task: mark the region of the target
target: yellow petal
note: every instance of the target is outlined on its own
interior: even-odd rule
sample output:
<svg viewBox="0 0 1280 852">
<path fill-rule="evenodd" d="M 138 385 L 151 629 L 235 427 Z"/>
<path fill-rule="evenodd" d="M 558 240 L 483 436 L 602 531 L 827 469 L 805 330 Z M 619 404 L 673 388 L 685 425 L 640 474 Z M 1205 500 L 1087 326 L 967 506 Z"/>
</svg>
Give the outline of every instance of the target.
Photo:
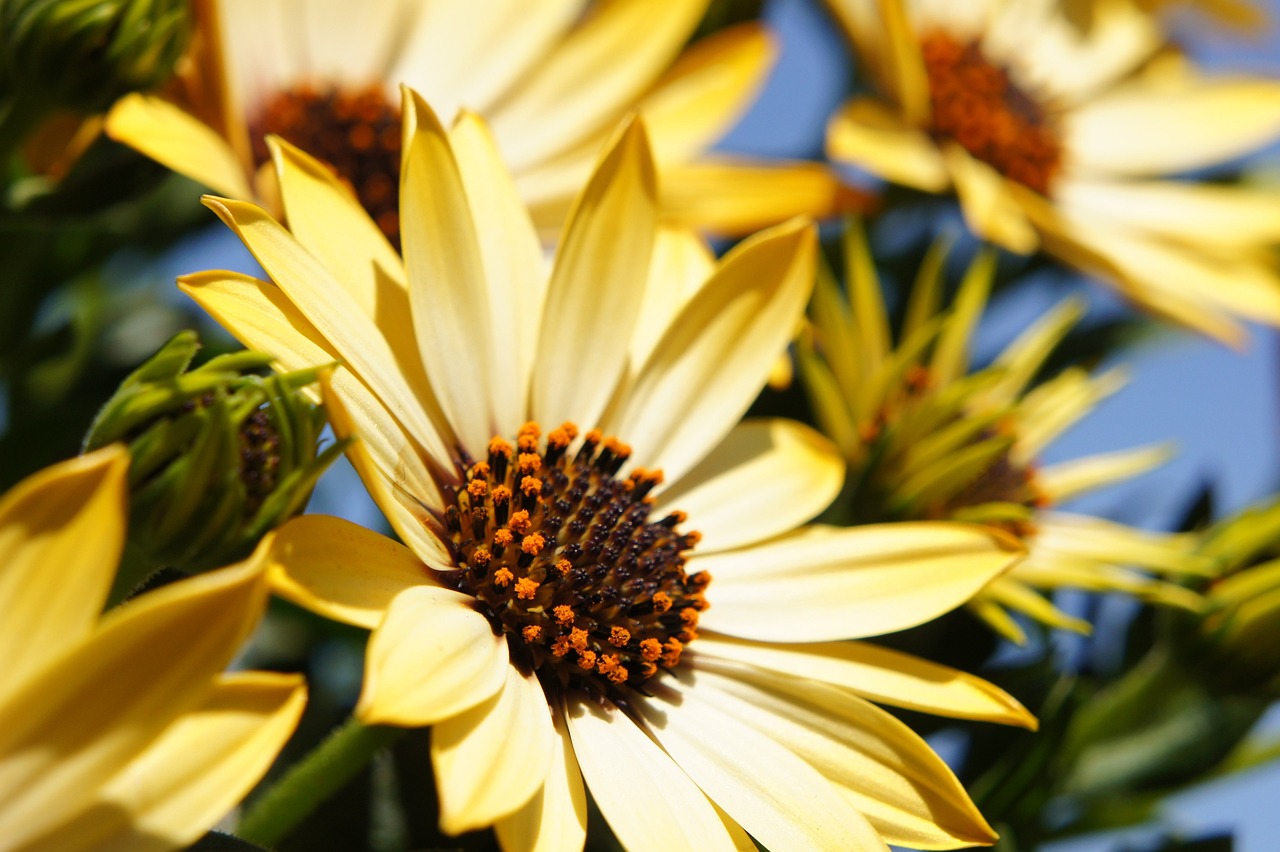
<svg viewBox="0 0 1280 852">
<path fill-rule="evenodd" d="M 567 717 L 573 748 L 589 790 L 606 821 L 625 848 L 646 849 L 734 850 L 733 841 L 706 796 L 675 761 L 631 719 L 611 704 L 601 707 L 596 702 L 577 700 L 568 710 Z"/>
<path fill-rule="evenodd" d="M 958 145 L 948 143 L 943 152 L 946 164 L 959 196 L 966 223 L 975 234 L 1016 253 L 1029 254 L 1037 249 L 1039 241 L 1035 230 L 1013 194 L 1006 189 L 1006 179 L 987 164 L 976 159 Z"/>
<path fill-rule="evenodd" d="M 827 153 L 831 158 L 858 166 L 885 180 L 931 192 L 943 192 L 950 184 L 950 177 L 943 157 L 935 142 L 924 131 L 905 123 L 879 103 L 869 99 L 854 99 L 833 116 L 828 126 L 826 140 Z"/>
<path fill-rule="evenodd" d="M 1061 302 L 1026 329 L 1000 353 L 994 363 L 1004 373 L 990 389 L 980 395 L 976 403 L 979 408 L 990 409 L 1011 405 L 1020 397 L 1039 372 L 1045 361 L 1069 331 L 1084 316 L 1085 304 L 1083 299 L 1070 297 Z"/>
<path fill-rule="evenodd" d="M 1083 171 L 1137 175 L 1166 174 L 1211 166 L 1249 152 L 1274 139 L 1280 132 L 1280 84 L 1272 80 L 1224 77 L 1187 80 L 1183 85 L 1171 86 L 1139 81 L 1112 90 L 1067 115 L 1064 122 L 1064 145 L 1071 165 Z"/>
<path fill-rule="evenodd" d="M 177 719 L 158 739 L 106 784 L 95 803 L 40 841 L 49 849 L 103 852 L 163 852 L 193 844 L 246 795 L 268 769 L 295 728 L 307 698 L 302 676 L 257 672 L 222 676 L 201 706 Z"/>
<path fill-rule="evenodd" d="M 721 155 L 717 157 L 705 157 L 692 163 L 662 167 L 660 173 L 660 197 L 662 213 L 666 221 L 721 235 L 744 235 L 796 216 L 827 217 L 841 211 L 857 210 L 866 206 L 866 199 L 854 190 L 844 187 L 836 173 L 824 164 L 796 161 L 771 161 Z"/>
<path fill-rule="evenodd" d="M 1149 569 L 1209 576 L 1212 570 L 1211 560 L 1194 552 L 1195 540 L 1190 537 L 1143 531 L 1095 517 L 1057 512 L 1037 512 L 1035 521 L 1037 532 L 1033 546 L 1033 554 L 1048 553 L 1079 557 L 1118 564 L 1129 564 Z"/>
<path fill-rule="evenodd" d="M 343 285 L 339 284 L 324 266 L 262 209 L 252 204 L 207 196 L 203 200 L 242 240 L 274 282 L 332 346 L 342 359 L 378 396 L 395 417 L 408 428 L 415 439 L 435 454 L 442 467 L 451 464 L 451 457 L 442 447 L 438 432 L 425 414 L 423 401 L 415 395 L 398 366 L 397 357 L 376 325 L 370 321 Z"/>
<path fill-rule="evenodd" d="M 907 122 L 913 126 L 922 126 L 928 122 L 931 113 L 929 88 L 919 38 L 911 24 L 906 3 L 902 0 L 879 0 L 879 7 L 887 39 L 885 56 L 893 90 Z"/>
<path fill-rule="evenodd" d="M 620 130 L 618 138 L 599 165 L 570 216 L 551 277 L 539 338 L 531 398 L 534 419 L 556 425 L 569 419 L 586 428 L 596 425 L 625 368 L 630 340 L 641 305 L 657 225 L 655 175 L 645 131 L 640 121 L 629 121 Z"/>
<path fill-rule="evenodd" d="M 1080 368 L 1072 368 L 1061 373 L 1053 379 L 1040 385 L 1023 398 L 1016 412 L 1017 424 L 1017 440 L 1012 452 L 1012 457 L 1016 464 L 1029 464 L 1063 432 L 1090 412 L 1102 400 L 1119 390 L 1128 381 L 1125 373 L 1119 367 L 1096 376 Z"/>
<path fill-rule="evenodd" d="M 812 519 L 830 504 L 839 492 L 844 479 L 845 463 L 832 444 L 813 429 L 784 419 L 748 420 L 735 427 L 723 441 L 674 485 L 660 493 L 652 514 L 658 518 L 678 509 L 689 514 L 689 525 L 703 535 L 696 552 L 708 554 L 763 540 L 791 530 Z"/>
<path fill-rule="evenodd" d="M 108 113 L 105 128 L 110 137 L 131 147 L 167 167 L 208 187 L 216 192 L 232 197 L 247 198 L 253 195 L 244 166 L 226 141 L 211 128 L 178 107 L 157 97 L 133 93 L 119 100 Z"/>
<path fill-rule="evenodd" d="M 472 597 L 437 587 L 421 585 L 408 588 L 394 598 L 381 625 L 372 633 L 367 650 L 364 683 L 355 715 L 365 724 L 384 724 L 412 727 L 429 725 L 458 714 L 492 697 L 503 685 L 509 665 L 506 639 L 495 635 L 487 619 L 472 607 Z"/>
<path fill-rule="evenodd" d="M 523 676 L 508 664 L 504 684 L 496 694 L 476 706 L 437 723 L 431 732 L 431 754 L 439 790 L 441 830 L 450 835 L 484 828 L 523 807 L 539 791 L 552 768 L 554 752 L 560 750 L 545 694 L 537 676 Z"/>
<path fill-rule="evenodd" d="M 128 502 L 127 475 L 130 458 L 124 445 L 114 445 L 39 471 L 16 485 L 0 499 L 0 653 L 0 696 L 7 694 L 90 633 L 110 589 L 125 539 Z"/>
<path fill-rule="evenodd" d="M 554 716 L 555 742 L 548 772 L 541 789 L 518 811 L 497 821 L 495 831 L 504 852 L 557 852 L 568 849 L 581 849 L 585 841 L 587 820 L 587 802 L 582 777 L 564 720 L 563 709 L 558 709 Z"/>
<path fill-rule="evenodd" d="M 714 579 L 707 593 L 711 605 L 699 622 L 706 628 L 742 638 L 786 642 L 826 641 L 877 635 L 921 624 L 962 604 L 1023 556 L 1017 541 L 985 528 L 953 523 L 898 523 L 847 528 L 810 527 L 750 548 L 689 559 L 690 570 L 708 570 Z"/>
<path fill-rule="evenodd" d="M 644 288 L 644 300 L 633 333 L 629 359 L 632 368 L 638 368 L 647 359 L 671 320 L 695 293 L 704 285 L 715 269 L 715 255 L 705 241 L 692 229 L 664 225 L 657 231 L 647 281 Z"/>
<path fill-rule="evenodd" d="M 959 845 L 990 844 L 997 838 L 950 769 L 917 734 L 892 716 L 865 701 L 828 685 L 761 671 L 701 670 L 694 680 L 697 697 L 777 743 L 823 775 L 870 823 L 886 842 L 919 849 L 950 849 Z"/>
<path fill-rule="evenodd" d="M 613 123 L 660 74 L 690 36 L 707 4 L 707 0 L 668 0 L 657 15 L 650 0 L 619 0 L 595 7 L 589 17 L 536 66 L 507 99 L 486 112 L 512 169 L 521 172 L 539 161 L 580 142 L 582 138 Z"/>
<path fill-rule="evenodd" d="M 763 388 L 776 357 L 781 354 L 800 319 L 813 282 L 817 235 L 812 225 L 798 219 L 747 239 L 728 254 L 714 275 L 675 318 L 609 419 L 609 430 L 634 446 L 636 457 L 663 469 L 673 481 L 678 479 L 726 435 Z"/>
<path fill-rule="evenodd" d="M 766 734 L 744 721 L 736 709 L 725 711 L 723 689 L 727 680 L 705 671 L 683 670 L 660 683 L 653 697 L 637 697 L 634 706 L 660 744 L 711 799 L 767 849 L 888 849 L 873 829 L 816 768 L 777 739 L 772 732 Z"/>
<path fill-rule="evenodd" d="M 1156 445 L 1104 454 L 1099 454 L 1062 463 L 1041 469 L 1036 474 L 1036 486 L 1051 503 L 1057 504 L 1093 490 L 1138 476 L 1163 464 L 1175 454 L 1170 445 Z"/>
<path fill-rule="evenodd" d="M 409 293 L 419 352 L 445 415 L 463 446 L 478 459 L 498 425 L 519 420 L 519 371 L 511 369 L 516 362 L 516 342 L 509 329 L 495 328 L 477 227 L 447 133 L 422 97 L 406 87 L 403 100 L 405 144 L 400 186 L 401 234 L 405 262 L 411 284 Z"/>
<path fill-rule="evenodd" d="M 937 715 L 1015 725 L 1035 730 L 1036 719 L 1012 696 L 990 683 L 967 673 L 872 644 L 854 641 L 782 645 L 758 643 L 703 634 L 689 651 L 699 658 L 710 656 L 768 670 L 792 677 L 813 679 L 845 688 L 873 701 Z"/>
<path fill-rule="evenodd" d="M 213 683 L 212 678 L 228 663 L 261 614 L 267 593 L 262 564 L 265 543 L 247 563 L 182 581 L 150 593 L 109 613 L 96 631 L 0 700 L 0 803 L 0 835 L 18 846 L 57 826 L 63 816 L 76 811 L 179 716 L 202 703 Z"/>
<path fill-rule="evenodd" d="M 984 590 L 981 595 L 1005 607 L 1018 611 L 1047 626 L 1071 631 L 1086 635 L 1091 634 L 1092 626 L 1088 621 L 1068 615 L 1057 608 L 1047 599 L 1030 587 L 1011 576 L 999 577 Z"/>
<path fill-rule="evenodd" d="M 268 574 L 272 589 L 277 594 L 327 618 L 373 630 L 380 623 L 393 598 L 402 591 L 413 586 L 436 584 L 427 567 L 407 548 L 391 539 L 339 518 L 319 515 L 303 515 L 293 519 L 278 530 L 268 556 Z"/>
</svg>

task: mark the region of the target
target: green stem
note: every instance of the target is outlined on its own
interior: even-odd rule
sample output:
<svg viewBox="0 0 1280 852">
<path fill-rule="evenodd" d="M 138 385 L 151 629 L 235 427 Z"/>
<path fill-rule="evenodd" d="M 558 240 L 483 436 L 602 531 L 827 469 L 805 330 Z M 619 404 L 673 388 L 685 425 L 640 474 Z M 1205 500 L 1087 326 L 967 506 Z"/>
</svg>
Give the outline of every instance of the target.
<svg viewBox="0 0 1280 852">
<path fill-rule="evenodd" d="M 237 836 L 263 847 L 272 847 L 351 779 L 384 747 L 405 732 L 402 728 L 383 726 L 366 726 L 352 717 L 334 731 L 309 754 L 293 766 L 270 788 L 247 808 L 239 822 Z"/>
</svg>

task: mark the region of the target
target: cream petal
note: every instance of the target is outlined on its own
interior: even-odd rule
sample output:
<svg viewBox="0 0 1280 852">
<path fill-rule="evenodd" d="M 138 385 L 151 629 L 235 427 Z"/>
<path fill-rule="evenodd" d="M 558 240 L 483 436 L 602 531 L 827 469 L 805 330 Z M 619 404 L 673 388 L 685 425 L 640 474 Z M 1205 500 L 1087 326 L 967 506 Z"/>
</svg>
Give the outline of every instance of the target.
<svg viewBox="0 0 1280 852">
<path fill-rule="evenodd" d="M 152 592 L 107 614 L 96 631 L 0 699 L 0 800 L 0 836 L 17 847 L 59 826 L 62 817 L 88 804 L 101 788 L 179 716 L 203 702 L 217 674 L 228 662 L 260 617 L 267 593 L 261 558 L 263 544 L 250 560 L 238 566 L 200 575 Z"/>
<path fill-rule="evenodd" d="M 374 4 L 352 4 L 343 0 L 307 0 L 299 4 L 282 22 L 289 37 L 298 47 L 302 75 L 305 80 L 348 86 L 369 85 L 383 80 L 403 48 L 404 33 L 413 31 L 422 17 L 423 4 L 412 0 L 387 0 Z M 254 18 L 262 18 L 261 4 L 255 7 Z"/>
<path fill-rule="evenodd" d="M 977 235 L 1016 253 L 1029 254 L 1037 249 L 1039 241 L 1034 228 L 1019 204 L 1016 196 L 1008 191 L 1006 179 L 987 164 L 976 159 L 958 145 L 949 144 L 944 147 L 943 156 L 960 200 L 962 211 L 969 228 Z"/>
<path fill-rule="evenodd" d="M 540 330 L 531 395 L 532 418 L 553 426 L 570 420 L 588 429 L 596 425 L 625 369 L 629 342 L 641 307 L 657 224 L 655 176 L 645 130 L 638 120 L 621 127 L 617 140 L 601 162 L 575 206 L 556 256 Z"/>
<path fill-rule="evenodd" d="M 707 5 L 707 0 L 667 0 L 657 15 L 652 0 L 617 0 L 597 7 L 503 99 L 485 112 L 509 164 L 517 173 L 578 143 L 585 137 L 614 123 L 659 75 L 687 41 Z"/>
<path fill-rule="evenodd" d="M 129 146 L 176 172 L 227 196 L 245 198 L 252 196 L 246 168 L 229 145 L 211 128 L 175 105 L 154 96 L 132 93 L 117 101 L 108 114 L 105 125 L 106 132 L 113 139 Z"/>
<path fill-rule="evenodd" d="M 659 684 L 653 697 L 635 696 L 634 707 L 662 746 L 709 797 L 767 849 L 829 849 L 888 850 L 883 842 L 863 817 L 816 768 L 776 738 L 744 722 L 739 714 L 721 708 L 727 697 L 722 691 L 725 680 L 708 672 L 684 670 Z"/>
<path fill-rule="evenodd" d="M 1140 475 L 1165 463 L 1175 454 L 1171 445 L 1157 445 L 1080 458 L 1041 469 L 1035 475 L 1036 488 L 1054 505 L 1097 489 Z"/>
<path fill-rule="evenodd" d="M 522 808 L 495 823 L 495 833 L 504 852 L 555 852 L 581 849 L 585 843 L 587 819 L 587 805 L 584 785 L 565 722 L 563 708 L 558 708 L 553 715 L 555 738 L 548 772 L 542 787 Z"/>
<path fill-rule="evenodd" d="M 593 799 L 623 847 L 634 852 L 680 849 L 733 850 L 734 842 L 710 802 L 678 764 L 631 719 L 611 704 L 601 708 L 595 702 L 577 701 L 567 711 L 568 728 L 579 765 Z"/>
<path fill-rule="evenodd" d="M 47 468 L 21 481 L 0 499 L 0 613 L 0 658 L 6 662 L 0 670 L 0 696 L 6 695 L 89 635 L 107 597 L 125 541 L 128 503 L 127 475 L 130 461 L 128 450 L 119 444 Z"/>
<path fill-rule="evenodd" d="M 692 295 L 705 284 L 715 268 L 715 256 L 705 241 L 692 229 L 663 225 L 656 233 L 642 305 L 632 337 L 629 362 L 634 368 L 643 364 L 659 341 L 667 326 Z"/>
<path fill-rule="evenodd" d="M 1088 102 L 1065 116 L 1062 131 L 1069 170 L 1132 175 L 1166 174 L 1211 166 L 1251 151 L 1280 135 L 1280 81 L 1226 77 L 1187 80 L 1184 85 L 1173 86 L 1135 81 Z"/>
<path fill-rule="evenodd" d="M 520 418 L 516 342 L 511 328 L 496 327 L 476 223 L 448 135 L 420 94 L 404 89 L 404 125 L 405 141 L 400 190 L 402 246 L 410 282 L 409 296 L 419 351 L 444 413 L 463 447 L 480 459 L 490 438 Z"/>
<path fill-rule="evenodd" d="M 827 778 L 887 843 L 920 849 L 944 849 L 995 842 L 996 837 L 952 772 L 922 739 L 901 722 L 867 702 L 830 686 L 770 672 L 728 670 L 722 671 L 699 670 L 695 679 L 698 696 L 727 716 L 739 721 L 779 744 Z"/>
<path fill-rule="evenodd" d="M 845 474 L 845 462 L 830 442 L 815 430 L 790 420 L 747 420 L 736 427 L 684 477 L 660 494 L 651 514 L 658 518 L 678 509 L 689 514 L 689 526 L 703 534 L 696 551 L 704 555 L 760 541 L 796 528 L 824 510 L 839 493 Z"/>
<path fill-rule="evenodd" d="M 872 636 L 912 627 L 939 616 L 966 601 L 1023 555 L 1017 541 L 992 530 L 963 523 L 901 523 L 844 528 L 810 527 L 747 549 L 689 559 L 690 570 L 708 570 L 714 579 L 708 591 L 709 608 L 699 620 L 704 628 L 747 639 L 787 642 L 812 642 Z"/>
<path fill-rule="evenodd" d="M 880 103 L 869 99 L 854 99 L 845 104 L 832 118 L 827 129 L 826 146 L 828 155 L 833 159 L 854 164 L 888 181 L 931 192 L 942 192 L 949 187 L 951 180 L 946 164 L 935 142 L 922 130 L 906 124 Z"/>
<path fill-rule="evenodd" d="M 554 753 L 560 750 L 545 693 L 536 675 L 523 676 L 508 664 L 504 684 L 496 694 L 476 706 L 437 723 L 431 732 L 431 754 L 439 790 L 441 830 L 450 835 L 484 828 L 522 808 L 541 789 L 551 769 Z"/>
<path fill-rule="evenodd" d="M 104 786 L 96 802 L 38 841 L 44 848 L 70 852 L 162 852 L 191 845 L 237 804 L 262 777 L 296 726 L 306 701 L 306 690 L 302 676 L 257 672 L 222 676 L 201 707 L 180 717 L 153 743 Z"/>
<path fill-rule="evenodd" d="M 415 394 L 398 368 L 397 358 L 379 329 L 363 314 L 359 305 L 318 260 L 262 209 L 252 204 L 207 196 L 203 200 L 242 240 L 275 283 L 333 347 L 343 360 L 375 393 L 417 441 L 434 454 L 441 465 L 446 467 L 452 462 L 449 454 L 441 452 L 438 431 L 426 416 L 422 402 Z"/>
<path fill-rule="evenodd" d="M 371 636 L 366 655 L 365 679 L 355 714 L 364 724 L 385 724 L 412 727 L 430 725 L 453 716 L 484 702 L 502 688 L 510 664 L 506 639 L 495 635 L 487 619 L 472 607 L 473 599 L 465 594 L 424 584 L 406 589 L 392 600 L 385 618 Z"/>
<path fill-rule="evenodd" d="M 1127 564 L 1155 570 L 1210 576 L 1213 569 L 1213 560 L 1194 552 L 1196 543 L 1194 538 L 1138 530 L 1125 525 L 1090 516 L 1056 512 L 1037 512 L 1035 516 L 1036 534 L 1031 555 L 1036 558 L 1049 553 L 1117 564 Z"/>
<path fill-rule="evenodd" d="M 876 702 L 942 716 L 1016 725 L 1034 730 L 1037 726 L 1036 719 L 1012 696 L 981 678 L 910 655 L 864 642 L 850 641 L 809 644 L 780 645 L 753 642 L 703 633 L 687 651 L 697 660 L 712 657 L 793 677 L 807 678 L 845 688 Z"/>
<path fill-rule="evenodd" d="M 420 585 L 437 585 L 426 566 L 406 547 L 386 537 L 340 518 L 318 515 L 304 515 L 292 519 L 278 530 L 268 556 L 268 574 L 273 592 L 324 617 L 372 630 L 378 626 L 395 596 L 405 589 Z"/>
<path fill-rule="evenodd" d="M 707 283 L 676 316 L 609 418 L 610 431 L 635 447 L 635 457 L 663 470 L 672 481 L 676 481 L 728 433 L 763 387 L 776 358 L 782 353 L 801 316 L 813 283 L 816 243 L 815 229 L 807 222 L 796 220 L 748 239 L 730 252 Z"/>
</svg>

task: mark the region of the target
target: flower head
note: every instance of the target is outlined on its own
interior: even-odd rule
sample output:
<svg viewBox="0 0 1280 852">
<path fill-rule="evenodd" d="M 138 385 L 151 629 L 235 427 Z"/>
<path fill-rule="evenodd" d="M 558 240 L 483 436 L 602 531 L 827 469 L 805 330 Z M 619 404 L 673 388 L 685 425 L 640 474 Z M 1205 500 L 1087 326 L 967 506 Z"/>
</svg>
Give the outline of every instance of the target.
<svg viewBox="0 0 1280 852">
<path fill-rule="evenodd" d="M 559 0 L 534 6 L 506 0 L 479 13 L 465 0 L 430 3 L 394 0 L 369 8 L 310 0 L 282 10 L 243 0 L 207 0 L 196 5 L 201 26 L 185 95 L 173 101 L 137 95 L 118 104 L 107 120 L 108 133 L 222 194 L 245 199 L 254 187 L 269 203 L 278 196 L 271 185 L 266 134 L 276 134 L 335 168 L 393 242 L 399 225 L 397 197 L 401 116 L 397 88 L 403 82 L 423 92 L 447 121 L 464 109 L 484 115 L 539 228 L 554 235 L 616 121 L 633 109 L 646 114 L 663 172 L 663 208 L 674 220 L 738 234 L 802 213 L 821 214 L 855 200 L 822 165 L 707 157 L 706 150 L 728 129 L 753 99 L 777 53 L 771 35 L 757 24 L 746 24 L 699 41 L 680 53 L 704 13 L 708 0 L 626 0 L 604 3 Z"/>
<path fill-rule="evenodd" d="M 0 675 L 0 833 L 12 847 L 75 850 L 114 848 L 178 849 L 191 844 L 238 802 L 267 769 L 301 715 L 306 692 L 299 678 L 262 672 L 221 673 L 261 615 L 267 592 L 261 552 L 243 564 L 170 585 L 100 616 L 124 544 L 128 452 L 114 445 L 32 475 L 0 499 L 0 648 L 6 663 Z"/>
<path fill-rule="evenodd" d="M 1236 317 L 1280 325 L 1280 281 L 1264 247 L 1280 241 L 1280 203 L 1273 194 L 1169 179 L 1179 173 L 1215 166 L 1262 146 L 1280 134 L 1280 82 L 1244 78 L 1205 78 L 1179 58 L 1147 66 L 1164 42 L 1153 19 L 1125 0 L 1094 3 L 1092 26 L 1081 32 L 1059 4 L 1006 2 L 940 3 L 910 0 L 831 0 L 880 93 L 848 102 L 828 125 L 829 156 L 865 168 L 885 179 L 928 192 L 955 191 L 969 227 L 980 236 L 1018 253 L 1043 250 L 1068 264 L 1103 277 L 1143 307 L 1224 341 L 1238 342 L 1244 337 Z"/>
<path fill-rule="evenodd" d="M 1042 467 L 1037 459 L 1045 447 L 1124 383 L 1118 371 L 1092 375 L 1083 368 L 1070 368 L 1036 386 L 1034 381 L 1057 344 L 1081 317 L 1081 305 L 1069 299 L 1026 330 L 986 368 L 970 370 L 970 339 L 984 308 L 994 270 L 994 257 L 986 253 L 973 262 L 949 311 L 938 310 L 943 249 L 939 243 L 922 266 L 895 346 L 871 258 L 858 229 L 850 229 L 847 243 L 849 295 L 844 297 L 829 270 L 821 271 L 812 309 L 812 328 L 799 349 L 799 371 L 824 432 L 833 438 L 850 465 L 850 481 L 858 483 L 841 505 L 849 522 L 862 523 L 943 518 L 998 526 L 1023 540 L 1029 557 L 989 585 L 969 606 L 1006 637 L 1022 642 L 1023 632 L 1005 610 L 1018 610 L 1048 625 L 1088 631 L 1088 623 L 1062 613 L 1034 590 L 1064 587 L 1131 592 L 1153 601 L 1196 608 L 1200 599 L 1184 588 L 1133 572 L 1126 565 L 1163 572 L 1202 574 L 1210 568 L 1209 560 L 1192 552 L 1193 539 L 1142 532 L 1097 518 L 1054 511 L 1054 504 L 1142 473 L 1164 461 L 1167 450 L 1152 446 Z"/>
<path fill-rule="evenodd" d="M 971 718 L 1035 724 L 1013 699 L 979 680 L 896 652 L 839 640 L 900 629 L 951 609 L 1008 566 L 1019 554 L 1003 534 L 957 524 L 912 524 L 852 530 L 802 526 L 838 493 L 843 465 L 824 438 L 784 419 L 738 422 L 786 345 L 811 288 L 815 248 L 813 226 L 795 221 L 750 238 L 717 264 L 688 232 L 660 229 L 648 136 L 638 120 L 621 128 L 575 206 L 548 276 L 530 221 L 482 123 L 466 115 L 447 133 L 420 97 L 408 92 L 402 199 L 403 266 L 363 211 L 324 169 L 286 144 L 275 149 L 291 234 L 252 205 L 218 199 L 208 202 L 253 250 L 275 284 L 219 271 L 185 277 L 182 286 L 235 333 L 293 366 L 338 356 L 351 368 L 334 373 L 334 431 L 361 437 L 348 454 L 407 546 L 332 518 L 302 516 L 278 532 L 272 573 L 279 593 L 324 615 L 372 629 L 358 716 L 369 724 L 432 725 L 443 829 L 453 833 L 494 824 L 504 847 L 581 848 L 585 831 L 585 784 L 624 845 L 706 849 L 745 841 L 744 829 L 771 847 L 881 848 L 885 840 L 935 847 L 991 842 L 993 835 L 949 771 L 917 736 L 863 698 Z"/>
</svg>

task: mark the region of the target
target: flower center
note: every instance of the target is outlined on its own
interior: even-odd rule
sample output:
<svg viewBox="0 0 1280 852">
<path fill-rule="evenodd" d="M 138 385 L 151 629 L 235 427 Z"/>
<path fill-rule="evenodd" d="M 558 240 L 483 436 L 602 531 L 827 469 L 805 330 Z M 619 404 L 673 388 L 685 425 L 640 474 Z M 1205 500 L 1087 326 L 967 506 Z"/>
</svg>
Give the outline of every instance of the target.
<svg viewBox="0 0 1280 852">
<path fill-rule="evenodd" d="M 932 115 L 931 133 L 936 137 L 953 139 L 976 158 L 990 165 L 1005 176 L 1043 194 L 1048 194 L 1061 162 L 1061 147 L 1056 128 L 1041 103 L 1011 81 L 1008 70 L 990 62 L 983 53 L 979 42 L 960 43 L 946 33 L 936 32 L 923 37 L 921 46 L 930 92 Z"/>
<path fill-rule="evenodd" d="M 678 511 L 651 522 L 649 492 L 663 480 L 661 472 L 637 468 L 625 479 L 617 475 L 631 453 L 627 446 L 592 430 L 575 453 L 567 451 L 579 432 L 568 423 L 542 437 L 537 424 L 529 423 L 520 429 L 515 447 L 499 436 L 490 441 L 486 462 L 460 461 L 467 483 L 453 495 L 444 517 L 459 569 L 443 574 L 443 581 L 474 597 L 497 633 L 511 635 L 513 662 L 525 672 L 536 672 L 547 688 L 583 689 L 597 696 L 620 697 L 621 686 L 640 688 L 660 671 L 678 665 L 684 644 L 696 638 L 698 615 L 707 605 L 703 592 L 711 579 L 705 571 L 686 575 L 684 553 L 696 545 L 700 534 L 677 532 L 686 517 Z"/>
<path fill-rule="evenodd" d="M 275 134 L 330 165 L 338 176 L 350 186 L 361 203 L 391 242 L 399 249 L 398 188 L 400 170 L 401 124 L 399 109 L 388 100 L 379 86 L 369 86 L 355 90 L 303 86 L 277 93 L 268 100 L 250 126 L 254 158 L 259 165 L 270 159 L 264 136 Z"/>
</svg>

